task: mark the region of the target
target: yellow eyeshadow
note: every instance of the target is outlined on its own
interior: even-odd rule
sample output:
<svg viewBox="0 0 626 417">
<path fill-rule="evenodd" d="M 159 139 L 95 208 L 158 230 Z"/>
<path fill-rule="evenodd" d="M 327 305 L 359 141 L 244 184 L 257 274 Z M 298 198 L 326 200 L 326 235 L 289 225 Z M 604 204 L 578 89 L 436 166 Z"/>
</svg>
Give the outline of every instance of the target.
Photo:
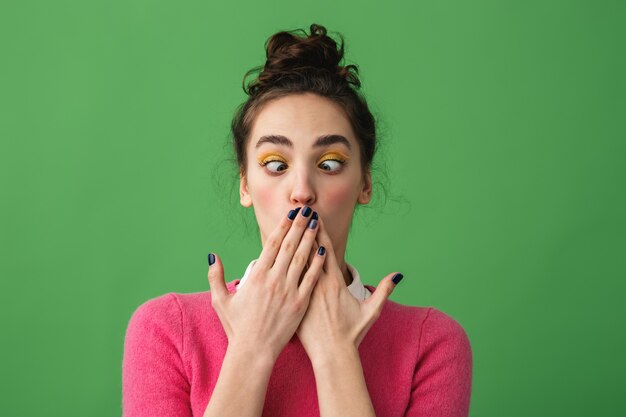
<svg viewBox="0 0 626 417">
<path fill-rule="evenodd" d="M 266 153 L 261 155 L 257 158 L 259 163 L 261 164 L 265 164 L 272 161 L 279 161 L 285 163 L 287 162 L 283 157 L 277 154 L 271 153 Z"/>
<path fill-rule="evenodd" d="M 321 158 L 319 162 L 323 162 L 327 160 L 337 160 L 342 162 L 346 162 L 349 158 L 349 157 L 339 152 L 331 152 L 324 154 Z"/>
</svg>

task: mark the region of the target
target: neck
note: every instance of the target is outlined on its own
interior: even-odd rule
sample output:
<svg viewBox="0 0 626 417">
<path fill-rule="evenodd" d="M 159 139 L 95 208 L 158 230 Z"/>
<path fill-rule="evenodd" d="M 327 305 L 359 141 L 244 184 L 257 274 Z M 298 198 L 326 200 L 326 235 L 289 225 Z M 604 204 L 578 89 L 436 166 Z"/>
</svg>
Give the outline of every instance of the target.
<svg viewBox="0 0 626 417">
<path fill-rule="evenodd" d="M 345 261 L 345 260 L 340 263 L 340 269 L 341 269 L 346 286 L 348 286 L 353 282 L 353 278 L 349 270 Z"/>
<path fill-rule="evenodd" d="M 333 243 L 333 248 L 335 253 L 338 265 L 342 273 L 342 274 L 347 287 L 353 282 L 353 278 L 349 270 L 345 261 L 345 256 L 347 241 L 344 240 L 336 245 Z"/>
</svg>

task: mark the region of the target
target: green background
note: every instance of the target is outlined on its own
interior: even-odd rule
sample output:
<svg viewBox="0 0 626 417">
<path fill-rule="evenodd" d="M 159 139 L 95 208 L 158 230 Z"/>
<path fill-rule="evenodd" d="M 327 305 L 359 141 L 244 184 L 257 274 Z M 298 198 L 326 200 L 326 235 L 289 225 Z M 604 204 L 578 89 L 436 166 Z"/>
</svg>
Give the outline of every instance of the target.
<svg viewBox="0 0 626 417">
<path fill-rule="evenodd" d="M 359 269 L 365 282 L 374 285 L 390 271 L 401 270 L 406 277 L 390 298 L 409 305 L 435 306 L 458 320 L 468 332 L 474 353 L 474 374 L 470 416 L 613 416 L 625 413 L 626 317 L 624 310 L 626 267 L 626 99 L 626 9 L 624 1 L 488 1 L 336 2 L 92 1 L 2 1 L 0 20 L 1 321 L 0 416 L 112 416 L 121 414 L 121 367 L 124 333 L 131 314 L 142 302 L 165 293 L 208 290 L 206 255 L 210 250 L 221 254 L 229 280 L 239 277 L 260 250 L 254 219 L 237 202 L 227 129 L 236 106 L 246 98 L 240 86 L 246 70 L 264 63 L 263 43 L 273 32 L 319 23 L 346 38 L 346 63 L 358 64 L 364 91 L 379 122 L 382 147 L 375 177 L 388 186 L 387 198 L 357 212 L 346 259 Z"/>
</svg>

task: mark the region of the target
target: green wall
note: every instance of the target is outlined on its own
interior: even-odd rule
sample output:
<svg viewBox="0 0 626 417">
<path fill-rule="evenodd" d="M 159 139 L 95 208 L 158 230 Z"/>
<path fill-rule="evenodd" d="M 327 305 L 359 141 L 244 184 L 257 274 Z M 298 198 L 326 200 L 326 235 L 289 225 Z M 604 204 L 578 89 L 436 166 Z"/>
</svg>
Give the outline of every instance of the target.
<svg viewBox="0 0 626 417">
<path fill-rule="evenodd" d="M 366 95 L 380 123 L 382 147 L 376 178 L 387 174 L 388 198 L 357 212 L 347 258 L 371 285 L 393 269 L 406 274 L 391 298 L 400 303 L 436 307 L 457 319 L 468 332 L 475 357 L 471 416 L 612 416 L 625 413 L 626 317 L 623 300 L 626 293 L 626 128 L 626 9 L 624 1 L 507 1 L 317 2 L 87 1 L 4 1 L 0 7 L 0 179 L 1 183 L 0 250 L 2 343 L 0 416 L 112 416 L 121 414 L 121 365 L 125 327 L 134 309 L 148 299 L 169 292 L 191 292 L 208 290 L 206 255 L 210 250 L 221 254 L 230 280 L 238 277 L 260 250 L 252 216 L 237 205 L 228 143 L 229 125 L 235 107 L 245 99 L 240 83 L 246 70 L 264 62 L 263 42 L 276 30 L 302 28 L 316 22 L 345 35 L 347 62 L 359 65 Z"/>
</svg>

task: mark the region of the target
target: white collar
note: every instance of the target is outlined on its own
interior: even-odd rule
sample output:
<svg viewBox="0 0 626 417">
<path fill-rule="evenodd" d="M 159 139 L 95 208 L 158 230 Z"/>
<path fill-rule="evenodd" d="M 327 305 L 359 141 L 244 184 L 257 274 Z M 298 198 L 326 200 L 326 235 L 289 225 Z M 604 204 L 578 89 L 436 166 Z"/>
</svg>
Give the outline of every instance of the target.
<svg viewBox="0 0 626 417">
<path fill-rule="evenodd" d="M 363 285 L 360 279 L 360 275 L 355 267 L 346 262 L 346 265 L 353 278 L 352 282 L 347 287 L 351 294 L 357 299 L 362 301 L 368 298 L 371 294 L 369 290 Z M 250 262 L 244 273 L 244 275 L 236 286 L 237 290 L 246 281 L 251 271 L 254 264 L 256 263 L 257 259 Z"/>
</svg>

